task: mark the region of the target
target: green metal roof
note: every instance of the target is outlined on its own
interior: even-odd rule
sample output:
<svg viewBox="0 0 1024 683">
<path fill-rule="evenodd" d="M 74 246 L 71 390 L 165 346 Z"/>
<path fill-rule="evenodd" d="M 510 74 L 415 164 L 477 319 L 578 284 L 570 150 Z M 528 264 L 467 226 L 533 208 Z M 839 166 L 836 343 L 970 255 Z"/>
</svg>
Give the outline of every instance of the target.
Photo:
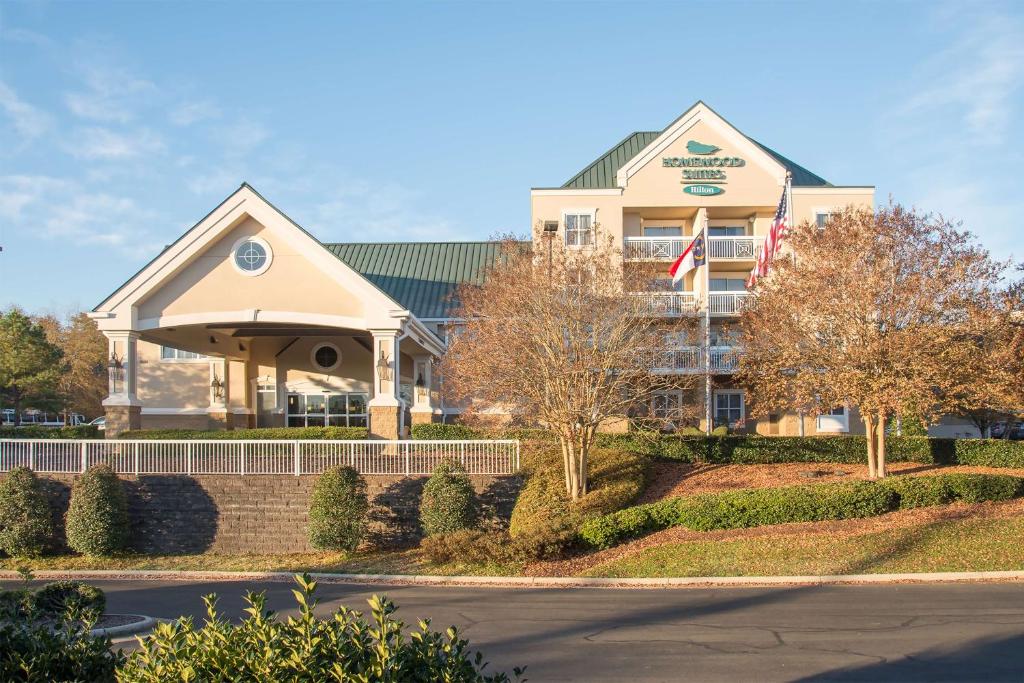
<svg viewBox="0 0 1024 683">
<path fill-rule="evenodd" d="M 561 188 L 587 189 L 617 188 L 616 174 L 623 166 L 659 136 L 664 131 L 642 131 L 632 133 L 585 168 L 564 184 Z M 793 186 L 832 186 L 829 182 L 812 172 L 753 139 L 747 138 L 772 157 L 793 174 Z"/>
<path fill-rule="evenodd" d="M 481 284 L 486 270 L 493 266 L 501 252 L 502 242 L 479 242 L 347 243 L 324 243 L 328 250 L 409 310 L 418 318 L 447 318 L 458 305 L 454 295 L 459 286 L 466 283 Z"/>
</svg>

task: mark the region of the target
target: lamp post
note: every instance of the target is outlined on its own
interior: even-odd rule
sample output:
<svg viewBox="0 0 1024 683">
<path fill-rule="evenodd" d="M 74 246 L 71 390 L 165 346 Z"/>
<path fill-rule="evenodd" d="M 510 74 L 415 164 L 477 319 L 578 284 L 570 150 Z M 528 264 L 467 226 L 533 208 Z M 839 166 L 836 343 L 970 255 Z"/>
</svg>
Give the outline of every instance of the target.
<svg viewBox="0 0 1024 683">
<path fill-rule="evenodd" d="M 224 385 L 215 372 L 211 381 L 210 385 L 213 395 L 214 401 L 219 402 L 224 399 Z"/>
<path fill-rule="evenodd" d="M 108 377 L 110 394 L 117 394 L 122 393 L 124 385 L 125 373 L 124 363 L 122 358 L 118 357 L 116 353 L 112 351 L 108 364 Z"/>
<path fill-rule="evenodd" d="M 381 381 L 391 381 L 391 370 L 390 363 L 384 352 L 383 348 L 381 348 L 379 357 L 376 363 L 377 374 L 379 379 L 377 388 L 378 392 L 383 392 Z"/>
</svg>

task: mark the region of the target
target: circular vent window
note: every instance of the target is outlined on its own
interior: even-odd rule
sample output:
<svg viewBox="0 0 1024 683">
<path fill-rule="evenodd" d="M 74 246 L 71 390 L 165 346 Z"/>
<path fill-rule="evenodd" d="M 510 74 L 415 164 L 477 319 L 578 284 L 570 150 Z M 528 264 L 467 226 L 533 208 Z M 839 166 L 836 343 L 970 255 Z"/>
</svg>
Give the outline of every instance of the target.
<svg viewBox="0 0 1024 683">
<path fill-rule="evenodd" d="M 272 258 L 272 253 L 268 244 L 262 239 L 251 237 L 243 239 L 236 243 L 232 251 L 232 261 L 236 269 L 243 274 L 253 276 L 261 274 L 269 268 Z"/>
<path fill-rule="evenodd" d="M 316 345 L 312 352 L 312 362 L 321 370 L 327 371 L 332 370 L 340 364 L 341 356 L 340 352 L 337 347 L 332 344 L 325 343 Z"/>
</svg>

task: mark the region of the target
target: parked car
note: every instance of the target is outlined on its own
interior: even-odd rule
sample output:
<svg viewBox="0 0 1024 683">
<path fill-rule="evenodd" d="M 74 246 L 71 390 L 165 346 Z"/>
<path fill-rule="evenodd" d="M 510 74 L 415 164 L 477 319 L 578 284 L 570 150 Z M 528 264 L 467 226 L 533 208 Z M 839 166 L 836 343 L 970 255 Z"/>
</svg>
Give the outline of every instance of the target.
<svg viewBox="0 0 1024 683">
<path fill-rule="evenodd" d="M 85 416 L 79 413 L 69 413 L 66 422 L 63 414 L 49 413 L 35 409 L 29 409 L 22 412 L 20 426 L 33 426 L 54 427 L 75 426 L 86 425 L 88 421 Z M 14 425 L 14 412 L 11 408 L 4 411 L 4 424 Z"/>
<path fill-rule="evenodd" d="M 99 431 L 105 431 L 105 416 L 100 416 L 88 423 L 89 425 L 96 426 Z"/>
<path fill-rule="evenodd" d="M 1024 423 L 1013 423 L 1001 422 L 993 425 L 990 432 L 992 438 L 1000 439 L 1019 440 L 1024 440 Z"/>
</svg>

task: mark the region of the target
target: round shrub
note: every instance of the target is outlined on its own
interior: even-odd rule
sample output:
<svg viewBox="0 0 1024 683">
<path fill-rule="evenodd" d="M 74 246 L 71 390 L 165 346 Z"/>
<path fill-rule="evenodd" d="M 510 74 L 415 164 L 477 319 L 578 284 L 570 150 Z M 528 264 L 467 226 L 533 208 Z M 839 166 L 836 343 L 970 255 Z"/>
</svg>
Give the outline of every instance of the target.
<svg viewBox="0 0 1024 683">
<path fill-rule="evenodd" d="M 74 484 L 65 524 L 68 546 L 81 554 L 92 556 L 107 556 L 124 549 L 129 537 L 128 503 L 122 482 L 107 464 L 99 464 L 89 468 Z"/>
<path fill-rule="evenodd" d="M 46 584 L 34 593 L 33 600 L 37 613 L 45 618 L 56 619 L 67 616 L 73 619 L 84 619 L 92 622 L 104 613 L 106 606 L 105 595 L 101 589 L 78 581 L 64 580 Z"/>
<path fill-rule="evenodd" d="M 420 521 L 427 536 L 472 528 L 477 521 L 477 503 L 474 489 L 464 467 L 458 462 L 446 460 L 438 465 L 424 487 L 420 508 Z"/>
<path fill-rule="evenodd" d="M 40 555 L 52 544 L 54 536 L 53 515 L 38 478 L 35 473 L 25 467 L 17 467 L 10 471 L 0 484 L 0 549 L 12 557 L 35 557 Z"/>
<path fill-rule="evenodd" d="M 309 539 L 314 548 L 325 550 L 354 550 L 359 544 L 364 534 L 369 503 L 366 490 L 366 481 L 353 467 L 343 466 L 329 469 L 318 478 L 313 490 L 309 513 Z"/>
</svg>

